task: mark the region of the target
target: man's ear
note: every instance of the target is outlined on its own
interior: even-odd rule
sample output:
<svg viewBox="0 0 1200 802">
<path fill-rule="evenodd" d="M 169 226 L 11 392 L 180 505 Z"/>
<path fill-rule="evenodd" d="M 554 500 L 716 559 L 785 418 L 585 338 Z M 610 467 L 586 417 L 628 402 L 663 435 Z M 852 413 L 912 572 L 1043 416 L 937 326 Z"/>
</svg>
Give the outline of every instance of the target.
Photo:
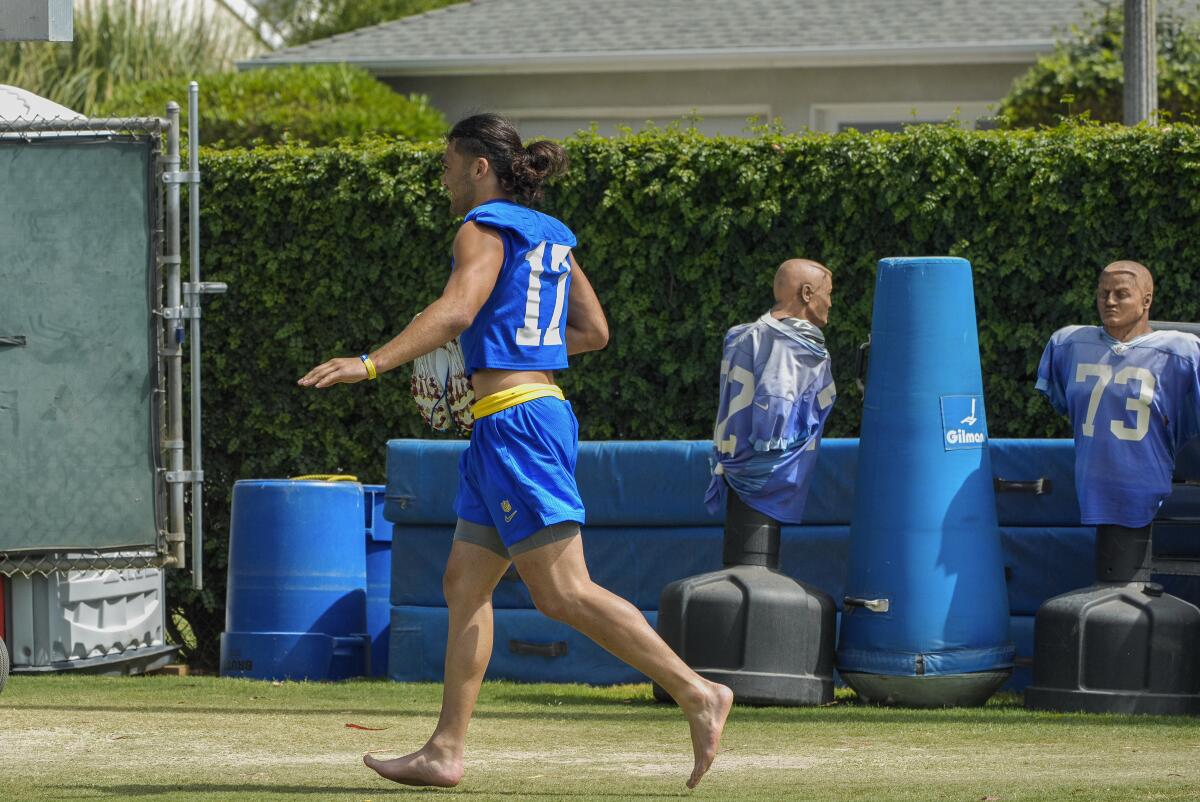
<svg viewBox="0 0 1200 802">
<path fill-rule="evenodd" d="M 490 165 L 486 158 L 479 156 L 474 161 L 472 171 L 473 177 L 477 180 L 484 178 L 490 170 Z"/>
<path fill-rule="evenodd" d="M 811 283 L 803 283 L 798 294 L 801 301 L 806 305 L 811 301 L 815 294 L 815 289 Z"/>
</svg>

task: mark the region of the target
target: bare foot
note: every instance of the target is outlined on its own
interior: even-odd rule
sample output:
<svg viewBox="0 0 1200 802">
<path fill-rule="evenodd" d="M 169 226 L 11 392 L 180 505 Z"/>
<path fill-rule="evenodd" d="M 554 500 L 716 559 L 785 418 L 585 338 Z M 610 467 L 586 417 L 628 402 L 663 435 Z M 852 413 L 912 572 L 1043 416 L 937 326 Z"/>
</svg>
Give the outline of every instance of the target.
<svg viewBox="0 0 1200 802">
<path fill-rule="evenodd" d="M 386 779 L 402 784 L 416 786 L 454 787 L 460 782 L 463 775 L 463 769 L 461 760 L 435 758 L 429 754 L 428 747 L 406 756 L 389 760 L 378 760 L 368 753 L 363 757 L 364 764 Z"/>
<path fill-rule="evenodd" d="M 693 771 L 687 783 L 689 789 L 696 787 L 711 765 L 716 756 L 722 732 L 733 702 L 733 692 L 726 686 L 706 681 L 709 693 L 700 706 L 686 712 L 689 724 L 695 759 Z"/>
</svg>

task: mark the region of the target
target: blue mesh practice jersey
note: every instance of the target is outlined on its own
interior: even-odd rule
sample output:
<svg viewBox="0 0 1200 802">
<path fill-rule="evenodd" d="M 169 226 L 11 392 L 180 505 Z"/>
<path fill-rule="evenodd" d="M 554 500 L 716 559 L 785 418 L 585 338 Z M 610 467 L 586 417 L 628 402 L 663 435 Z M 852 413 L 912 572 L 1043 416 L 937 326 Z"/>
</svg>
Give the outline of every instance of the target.
<svg viewBox="0 0 1200 802">
<path fill-rule="evenodd" d="M 1046 395 L 1056 410 L 1069 416 L 1075 436 L 1075 474 L 1082 524 L 1113 524 L 1137 528 L 1150 524 L 1163 500 L 1170 494 L 1175 453 L 1184 442 L 1200 434 L 1200 386 L 1198 382 L 1200 340 L 1189 334 L 1161 330 L 1121 343 L 1097 326 L 1070 326 L 1053 333 L 1038 367 L 1037 389 Z"/>
<path fill-rule="evenodd" d="M 467 375 L 481 368 L 544 370 L 564 369 L 568 365 L 565 338 L 571 274 L 569 255 L 576 242 L 574 234 L 559 220 L 537 211 L 506 200 L 493 200 L 477 206 L 466 215 L 465 222 L 473 221 L 496 230 L 504 242 L 505 258 L 494 289 L 469 328 L 460 335 Z"/>
<path fill-rule="evenodd" d="M 721 372 L 718 414 L 714 435 L 715 472 L 705 497 L 707 508 L 714 514 L 724 513 L 726 481 L 751 508 L 784 523 L 800 523 L 823 428 L 836 396 L 827 352 L 814 346 L 787 323 L 767 314 L 754 322 L 733 327 L 726 335 Z"/>
</svg>

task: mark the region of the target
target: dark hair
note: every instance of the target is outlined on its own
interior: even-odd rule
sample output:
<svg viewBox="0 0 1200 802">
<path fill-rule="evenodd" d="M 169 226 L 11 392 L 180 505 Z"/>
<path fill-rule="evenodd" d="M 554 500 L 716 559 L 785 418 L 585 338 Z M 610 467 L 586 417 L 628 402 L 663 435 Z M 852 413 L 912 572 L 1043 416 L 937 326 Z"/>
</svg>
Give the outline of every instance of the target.
<svg viewBox="0 0 1200 802">
<path fill-rule="evenodd" d="M 526 205 L 535 205 L 542 199 L 544 182 L 565 172 L 568 166 L 568 155 L 561 145 L 547 140 L 540 140 L 524 146 L 514 124 L 498 114 L 484 113 L 474 115 L 459 121 L 448 134 L 447 141 L 464 155 L 486 158 L 496 175 L 502 189 L 512 194 L 517 201 Z"/>
</svg>

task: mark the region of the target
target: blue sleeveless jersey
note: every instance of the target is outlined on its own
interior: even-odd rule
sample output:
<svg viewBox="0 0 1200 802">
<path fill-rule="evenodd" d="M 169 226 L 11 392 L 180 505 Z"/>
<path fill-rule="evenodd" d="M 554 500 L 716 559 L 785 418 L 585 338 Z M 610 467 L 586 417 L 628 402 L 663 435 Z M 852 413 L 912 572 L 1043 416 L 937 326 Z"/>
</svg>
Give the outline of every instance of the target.
<svg viewBox="0 0 1200 802">
<path fill-rule="evenodd" d="M 560 220 L 510 201 L 495 200 L 476 206 L 464 218 L 496 230 L 504 242 L 505 258 L 494 289 L 470 326 L 460 336 L 467 376 L 482 367 L 518 370 L 559 370 L 568 367 L 566 344 L 567 308 L 571 278 L 569 255 L 576 242 L 574 235 Z"/>
<path fill-rule="evenodd" d="M 801 336 L 791 326 L 767 313 L 754 322 L 733 327 L 726 334 L 721 369 L 719 402 L 713 449 L 714 473 L 704 499 L 711 514 L 724 514 L 727 488 L 732 487 L 749 507 L 784 523 L 801 523 L 823 428 L 837 396 L 827 353 Z"/>
<path fill-rule="evenodd" d="M 1187 441 L 1200 434 L 1200 340 L 1191 335 L 1172 331 L 1152 332 L 1122 344 L 1097 326 L 1071 326 L 1056 331 L 1047 345 L 1038 368 L 1037 389 L 1047 396 L 1055 410 L 1070 417 L 1075 439 L 1075 474 L 1082 524 L 1114 524 L 1137 528 L 1150 524 L 1163 500 L 1169 495 L 1176 451 Z"/>
</svg>

